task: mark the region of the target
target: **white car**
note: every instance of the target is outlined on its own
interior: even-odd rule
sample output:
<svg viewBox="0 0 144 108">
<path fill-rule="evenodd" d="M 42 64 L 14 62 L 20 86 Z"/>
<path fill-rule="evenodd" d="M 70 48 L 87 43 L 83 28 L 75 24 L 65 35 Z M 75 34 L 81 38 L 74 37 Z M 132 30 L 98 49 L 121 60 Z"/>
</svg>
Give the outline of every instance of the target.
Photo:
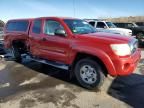
<svg viewBox="0 0 144 108">
<path fill-rule="evenodd" d="M 87 22 L 97 29 L 97 31 L 102 32 L 106 32 L 110 33 L 119 34 L 127 36 L 131 36 L 132 34 L 132 30 L 128 29 L 120 28 L 116 27 L 112 22 L 104 21 L 94 20 L 88 19 L 90 20 L 86 20 Z"/>
<path fill-rule="evenodd" d="M 4 33 L 2 28 L 0 26 L 0 45 L 3 44 L 3 39 L 4 41 L 3 37 Z"/>
<path fill-rule="evenodd" d="M 0 31 L 0 40 L 3 40 L 3 33 L 4 35 L 3 31 Z"/>
</svg>

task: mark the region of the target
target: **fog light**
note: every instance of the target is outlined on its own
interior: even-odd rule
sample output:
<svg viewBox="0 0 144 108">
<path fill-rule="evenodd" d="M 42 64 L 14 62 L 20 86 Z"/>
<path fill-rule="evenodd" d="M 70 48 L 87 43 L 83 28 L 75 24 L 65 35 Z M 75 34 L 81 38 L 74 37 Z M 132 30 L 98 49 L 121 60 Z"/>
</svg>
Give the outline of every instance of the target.
<svg viewBox="0 0 144 108">
<path fill-rule="evenodd" d="M 124 63 L 123 70 L 127 70 L 130 66 L 129 62 L 128 64 L 127 62 L 125 65 Z"/>
</svg>

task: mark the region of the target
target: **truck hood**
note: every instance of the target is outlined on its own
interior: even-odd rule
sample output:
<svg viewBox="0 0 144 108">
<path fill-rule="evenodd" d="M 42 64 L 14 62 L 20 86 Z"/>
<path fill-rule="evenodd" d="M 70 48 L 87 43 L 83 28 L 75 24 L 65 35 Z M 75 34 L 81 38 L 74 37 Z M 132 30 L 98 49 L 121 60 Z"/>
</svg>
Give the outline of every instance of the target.
<svg viewBox="0 0 144 108">
<path fill-rule="evenodd" d="M 109 30 L 114 30 L 124 32 L 133 32 L 129 29 L 121 28 L 109 28 Z"/>
<path fill-rule="evenodd" d="M 91 41 L 91 42 L 95 40 L 96 40 L 106 43 L 127 43 L 132 39 L 134 38 L 130 37 L 124 36 L 117 34 L 107 33 L 101 32 L 98 32 L 94 33 L 86 34 L 82 34 L 75 36 L 81 39 L 86 39 L 87 41 Z"/>
<path fill-rule="evenodd" d="M 134 27 L 135 30 L 144 31 L 144 26 L 137 26 L 139 27 Z"/>
</svg>

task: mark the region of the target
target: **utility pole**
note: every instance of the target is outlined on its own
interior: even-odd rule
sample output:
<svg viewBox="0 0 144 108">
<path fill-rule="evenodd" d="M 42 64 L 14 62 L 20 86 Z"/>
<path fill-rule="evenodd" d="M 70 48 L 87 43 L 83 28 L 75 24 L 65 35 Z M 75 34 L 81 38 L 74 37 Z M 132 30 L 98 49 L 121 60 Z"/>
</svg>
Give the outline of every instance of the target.
<svg viewBox="0 0 144 108">
<path fill-rule="evenodd" d="M 75 0 L 73 0 L 73 12 L 74 18 L 76 15 L 75 4 Z"/>
</svg>

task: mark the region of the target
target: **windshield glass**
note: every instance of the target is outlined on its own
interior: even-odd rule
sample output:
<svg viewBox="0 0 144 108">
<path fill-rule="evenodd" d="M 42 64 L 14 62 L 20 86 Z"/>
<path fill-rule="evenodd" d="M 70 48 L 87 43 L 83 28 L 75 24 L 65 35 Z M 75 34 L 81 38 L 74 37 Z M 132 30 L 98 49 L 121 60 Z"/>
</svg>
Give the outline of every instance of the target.
<svg viewBox="0 0 144 108">
<path fill-rule="evenodd" d="M 116 28 L 116 24 L 115 26 L 112 22 L 106 22 L 106 24 L 107 24 L 109 28 Z"/>
<path fill-rule="evenodd" d="M 76 19 L 65 19 L 64 21 L 68 26 L 72 32 L 72 33 L 77 34 L 82 34 L 95 33 L 96 31 L 96 29 L 86 22 L 82 20 Z"/>
<path fill-rule="evenodd" d="M 134 27 L 138 27 L 139 26 L 135 23 L 133 23 Z"/>
</svg>

